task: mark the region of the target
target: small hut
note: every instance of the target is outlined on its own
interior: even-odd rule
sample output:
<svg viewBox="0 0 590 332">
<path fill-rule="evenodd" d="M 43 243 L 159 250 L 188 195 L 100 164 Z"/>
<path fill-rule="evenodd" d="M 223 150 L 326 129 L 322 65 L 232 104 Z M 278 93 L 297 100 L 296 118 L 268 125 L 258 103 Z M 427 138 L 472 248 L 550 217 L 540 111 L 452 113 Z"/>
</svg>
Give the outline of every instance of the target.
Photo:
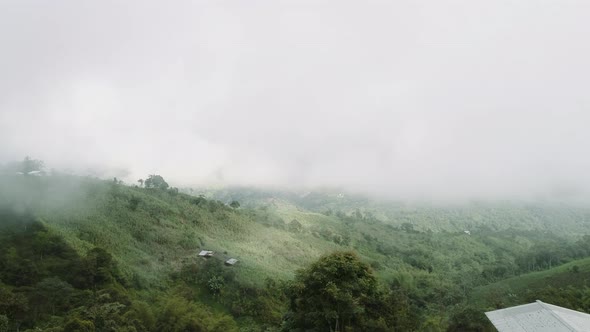
<svg viewBox="0 0 590 332">
<path fill-rule="evenodd" d="M 214 254 L 214 252 L 213 251 L 203 250 L 199 252 L 198 256 L 201 257 L 208 258 L 213 256 Z"/>
<path fill-rule="evenodd" d="M 232 258 L 228 259 L 225 263 L 226 265 L 231 266 L 235 265 L 238 261 L 238 260 L 234 258 Z"/>
</svg>

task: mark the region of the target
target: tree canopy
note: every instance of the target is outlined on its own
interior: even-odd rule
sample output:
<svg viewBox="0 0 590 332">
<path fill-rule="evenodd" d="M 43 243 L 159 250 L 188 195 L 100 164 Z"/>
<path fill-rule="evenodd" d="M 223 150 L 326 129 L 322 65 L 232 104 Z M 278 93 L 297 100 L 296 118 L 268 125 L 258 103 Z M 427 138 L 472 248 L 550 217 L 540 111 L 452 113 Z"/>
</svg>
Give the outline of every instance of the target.
<svg viewBox="0 0 590 332">
<path fill-rule="evenodd" d="M 27 174 L 34 171 L 42 171 L 46 168 L 43 160 L 33 159 L 27 155 L 22 161 L 12 161 L 4 165 L 5 166 L 0 165 L 0 171 L 2 170 L 10 172 L 19 172 L 26 175 Z"/>
<path fill-rule="evenodd" d="M 155 188 L 164 190 L 168 189 L 169 185 L 164 179 L 161 175 L 149 175 L 147 179 L 144 182 L 144 186 L 147 188 Z"/>
<path fill-rule="evenodd" d="M 300 329 L 308 331 L 340 331 L 387 330 L 387 325 L 385 321 L 379 322 L 379 308 L 384 306 L 383 298 L 379 292 L 377 281 L 369 265 L 361 261 L 354 252 L 337 252 L 322 257 L 307 268 L 298 271 L 295 281 L 290 291 L 291 302 L 290 306 L 289 329 L 296 331 Z"/>
<path fill-rule="evenodd" d="M 21 163 L 21 171 L 26 174 L 33 171 L 42 171 L 44 167 L 44 162 L 41 160 L 33 159 L 28 156 L 24 158 L 24 159 Z"/>
</svg>

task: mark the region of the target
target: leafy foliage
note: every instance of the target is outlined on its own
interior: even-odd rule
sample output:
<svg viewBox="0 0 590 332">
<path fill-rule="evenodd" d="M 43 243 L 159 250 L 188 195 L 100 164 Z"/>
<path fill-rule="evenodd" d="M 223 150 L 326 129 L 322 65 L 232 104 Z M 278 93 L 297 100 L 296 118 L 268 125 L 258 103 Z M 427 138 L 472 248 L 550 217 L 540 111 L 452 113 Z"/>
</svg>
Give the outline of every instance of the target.
<svg viewBox="0 0 590 332">
<path fill-rule="evenodd" d="M 310 331 L 384 331 L 393 330 L 395 323 L 393 313 L 395 312 L 393 303 L 378 289 L 378 282 L 371 269 L 368 265 L 360 261 L 357 255 L 352 252 L 337 252 L 322 257 L 307 268 L 299 271 L 290 290 L 290 315 L 285 329 L 295 331 L 301 330 Z"/>
<path fill-rule="evenodd" d="M 0 171 L 4 170 L 5 171 L 13 174 L 16 172 L 26 175 L 34 171 L 43 171 L 45 167 L 43 160 L 34 159 L 28 156 L 27 156 L 21 161 L 11 162 L 7 164 L 3 167 L 0 167 Z"/>
<path fill-rule="evenodd" d="M 27 215 L 18 215 L 3 210 L 2 215 L 3 226 L 0 235 L 0 279 L 5 283 L 0 283 L 0 332 L 44 326 L 50 331 L 185 331 L 189 330 L 208 331 L 237 331 L 237 325 L 230 315 L 213 312 L 202 305 L 180 298 L 176 295 L 158 294 L 154 303 L 149 305 L 130 292 L 133 288 L 121 274 L 115 261 L 109 252 L 101 248 L 93 248 L 81 257 L 58 235 L 54 234 L 34 218 Z M 173 307 L 179 303 L 184 306 L 181 312 L 174 311 Z M 175 320 L 174 324 L 169 324 L 170 314 Z"/>
<path fill-rule="evenodd" d="M 161 175 L 149 175 L 147 179 L 143 182 L 145 188 L 155 188 L 165 190 L 169 188 L 169 185 L 164 179 Z"/>
<path fill-rule="evenodd" d="M 44 177 L 0 176 L 0 326 L 8 324 L 8 331 L 34 329 L 49 331 L 76 330 L 110 331 L 211 330 L 277 331 L 281 326 L 288 330 L 306 329 L 337 330 L 405 331 L 461 329 L 485 330 L 487 322 L 480 314 L 489 309 L 528 302 L 537 293 L 545 301 L 586 311 L 588 294 L 580 280 L 586 280 L 590 266 L 585 259 L 590 256 L 590 237 L 585 235 L 590 214 L 584 207 L 504 204 L 473 204 L 457 207 L 412 206 L 401 204 L 383 204 L 348 196 L 315 194 L 268 197 L 254 193 L 229 192 L 226 196 L 199 192 L 187 196 L 183 190 L 150 184 L 149 189 L 86 178 L 58 175 Z M 200 249 L 216 251 L 215 256 L 207 260 L 195 257 Z M 230 256 L 241 262 L 233 268 L 222 264 Z M 325 305 L 306 316 L 303 311 L 317 303 Z M 563 230 L 557 228 L 552 220 L 563 222 Z M 226 203 L 240 200 L 240 208 Z M 183 304 L 190 312 L 173 308 Z M 355 278 L 340 278 L 355 273 Z"/>
</svg>

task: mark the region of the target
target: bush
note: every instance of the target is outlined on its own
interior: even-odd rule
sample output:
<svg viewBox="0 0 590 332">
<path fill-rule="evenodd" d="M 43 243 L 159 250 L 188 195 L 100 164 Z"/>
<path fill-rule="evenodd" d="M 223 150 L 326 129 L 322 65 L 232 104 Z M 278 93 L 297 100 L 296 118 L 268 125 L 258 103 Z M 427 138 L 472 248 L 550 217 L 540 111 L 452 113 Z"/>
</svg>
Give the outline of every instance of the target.
<svg viewBox="0 0 590 332">
<path fill-rule="evenodd" d="M 69 320 L 64 327 L 64 332 L 93 332 L 95 331 L 95 327 L 93 323 L 91 321 L 83 320 L 79 318 L 76 317 Z"/>
<path fill-rule="evenodd" d="M 132 211 L 136 211 L 139 204 L 140 202 L 141 204 L 141 199 L 135 196 L 133 196 L 129 201 L 129 207 Z"/>
<path fill-rule="evenodd" d="M 0 332 L 8 332 L 9 330 L 9 321 L 6 315 L 0 315 Z"/>
</svg>

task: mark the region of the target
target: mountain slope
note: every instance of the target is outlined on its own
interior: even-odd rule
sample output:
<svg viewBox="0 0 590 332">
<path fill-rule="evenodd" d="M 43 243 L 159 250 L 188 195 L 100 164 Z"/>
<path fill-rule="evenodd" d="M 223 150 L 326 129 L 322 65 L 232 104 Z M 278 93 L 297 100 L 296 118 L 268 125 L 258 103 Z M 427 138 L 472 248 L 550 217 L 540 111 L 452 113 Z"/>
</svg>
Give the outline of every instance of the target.
<svg viewBox="0 0 590 332">
<path fill-rule="evenodd" d="M 536 299 L 552 303 L 556 301 L 554 294 L 547 290 L 554 289 L 563 289 L 569 287 L 573 288 L 577 290 L 582 290 L 590 286 L 590 258 L 586 258 L 577 260 L 546 270 L 524 274 L 503 280 L 487 285 L 476 288 L 470 295 L 470 302 L 479 307 L 493 307 L 498 308 L 516 305 L 526 303 Z M 590 309 L 588 306 L 586 310 Z"/>
<path fill-rule="evenodd" d="M 586 233 L 590 225 L 590 209 L 586 205 L 541 201 L 502 201 L 449 203 L 445 204 L 441 203 L 408 202 L 378 199 L 342 191 L 324 190 L 298 193 L 276 190 L 267 190 L 239 187 L 241 188 L 211 189 L 200 189 L 193 192 L 224 201 L 238 200 L 248 206 L 271 206 L 278 201 L 283 201 L 300 209 L 328 215 L 335 214 L 358 215 L 379 220 L 384 223 L 399 226 L 410 223 L 415 229 L 422 231 L 447 231 L 451 232 L 478 229 L 498 231 L 509 229 L 526 230 L 539 230 L 571 235 Z"/>
<path fill-rule="evenodd" d="M 538 286 L 542 291 L 545 282 L 528 276 L 528 272 L 541 270 L 590 256 L 590 238 L 547 224 L 550 218 L 562 216 L 571 229 L 583 230 L 585 209 L 562 206 L 527 208 L 470 205 L 466 207 L 412 206 L 413 212 L 401 219 L 399 211 L 411 209 L 394 205 L 378 210 L 375 202 L 352 198 L 350 210 L 344 204 L 331 202 L 343 197 L 327 197 L 315 194 L 274 197 L 270 194 L 259 193 L 251 197 L 241 192 L 216 197 L 224 201 L 179 193 L 174 188 L 167 190 L 127 186 L 118 182 L 70 176 L 26 177 L 0 177 L 0 209 L 8 209 L 13 213 L 34 216 L 50 234 L 61 236 L 82 258 L 97 247 L 105 249 L 119 265 L 121 283 L 140 292 L 142 299 L 146 301 L 179 291 L 185 300 L 213 308 L 222 315 L 231 314 L 241 325 L 260 326 L 264 323 L 279 325 L 286 305 L 282 283 L 292 280 L 295 272 L 324 254 L 336 251 L 355 251 L 365 263 L 369 263 L 385 288 L 418 313 L 425 329 L 443 329 L 451 318 L 458 322 L 469 319 L 448 309 L 466 304 L 475 297 L 482 310 L 499 304 L 487 300 L 496 293 L 505 305 L 514 296 L 509 292 L 502 293 L 492 286 L 489 290 L 483 286 L 501 280 L 524 280 L 522 288 Z M 555 279 L 554 284 L 580 286 L 578 278 L 586 274 L 586 261 L 578 261 L 577 275 Z M 215 257 L 206 261 L 196 256 L 201 249 L 215 250 Z M 428 226 L 439 222 L 444 217 L 449 219 L 448 225 L 437 231 Z M 223 261 L 229 257 L 238 258 L 238 265 L 231 267 L 223 266 Z M 232 208 L 227 203 L 237 198 L 242 199 L 242 208 Z M 394 219 L 384 219 L 388 208 L 398 211 Z M 520 227 L 511 227 L 521 219 L 535 221 Z M 537 216 L 544 208 L 554 212 L 542 218 Z M 323 210 L 329 204 L 342 210 Z M 527 297 L 518 295 L 519 301 Z"/>
</svg>

